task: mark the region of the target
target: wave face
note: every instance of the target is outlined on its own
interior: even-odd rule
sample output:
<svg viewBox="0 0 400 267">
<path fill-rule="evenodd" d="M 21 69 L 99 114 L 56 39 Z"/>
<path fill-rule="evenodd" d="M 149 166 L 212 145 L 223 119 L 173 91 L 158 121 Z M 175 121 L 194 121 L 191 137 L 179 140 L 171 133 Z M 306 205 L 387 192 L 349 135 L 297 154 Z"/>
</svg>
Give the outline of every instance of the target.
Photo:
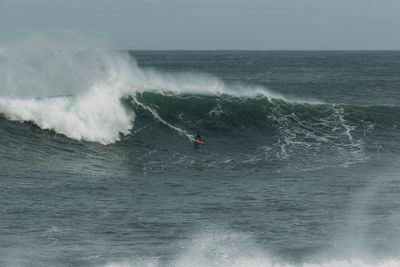
<svg viewBox="0 0 400 267">
<path fill-rule="evenodd" d="M 142 132 L 137 134 L 139 139 L 148 144 L 154 143 L 153 139 L 160 139 L 162 143 L 156 142 L 159 147 L 166 147 L 170 144 L 177 148 L 183 147 L 179 143 L 187 144 L 181 140 L 176 138 L 178 134 L 185 135 L 199 131 L 203 134 L 204 139 L 208 146 L 207 151 L 212 152 L 208 157 L 209 161 L 214 162 L 214 168 L 260 168 L 283 165 L 287 162 L 294 162 L 289 168 L 296 168 L 300 166 L 305 169 L 333 165 L 345 165 L 365 161 L 368 157 L 365 145 L 365 136 L 373 129 L 375 121 L 361 121 L 365 113 L 357 109 L 353 111 L 347 111 L 346 107 L 324 104 L 296 103 L 281 99 L 269 99 L 262 96 L 258 97 L 238 97 L 230 95 L 213 96 L 197 95 L 168 95 L 157 93 L 145 92 L 134 96 L 129 97 L 127 101 L 137 115 L 136 124 Z M 195 158 L 186 157 L 187 165 Z M 224 151 L 230 151 L 230 155 L 225 155 Z M 175 165 L 167 160 L 169 165 Z M 207 169 L 213 168 L 210 164 Z M 163 133 L 159 135 L 151 133 Z"/>
</svg>

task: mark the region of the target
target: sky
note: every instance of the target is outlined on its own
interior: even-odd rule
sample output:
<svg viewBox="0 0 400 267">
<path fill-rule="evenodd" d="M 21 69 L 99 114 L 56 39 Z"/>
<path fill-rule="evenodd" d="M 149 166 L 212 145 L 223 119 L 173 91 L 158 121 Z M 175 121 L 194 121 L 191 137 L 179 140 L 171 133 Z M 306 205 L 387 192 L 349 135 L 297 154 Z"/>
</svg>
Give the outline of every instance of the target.
<svg viewBox="0 0 400 267">
<path fill-rule="evenodd" d="M 151 49 L 164 50 L 177 49 L 198 50 L 235 49 L 258 50 L 400 50 L 400 0 L 0 0 L 0 43 L 5 42 L 31 34 L 46 34 L 51 35 L 58 32 L 72 32 L 89 39 L 101 39 L 111 43 L 114 49 Z"/>
</svg>

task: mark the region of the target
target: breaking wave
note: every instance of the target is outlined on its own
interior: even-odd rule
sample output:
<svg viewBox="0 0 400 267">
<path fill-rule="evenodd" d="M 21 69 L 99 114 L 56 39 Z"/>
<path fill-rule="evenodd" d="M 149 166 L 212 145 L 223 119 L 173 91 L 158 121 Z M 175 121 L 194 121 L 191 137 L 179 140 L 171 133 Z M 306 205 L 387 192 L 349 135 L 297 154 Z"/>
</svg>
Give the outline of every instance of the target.
<svg viewBox="0 0 400 267">
<path fill-rule="evenodd" d="M 376 129 L 388 127 L 398 123 L 399 107 L 364 107 L 323 103 L 313 100 L 291 99 L 260 86 L 240 84 L 229 84 L 212 75 L 188 73 L 172 74 L 139 67 L 134 58 L 123 52 L 113 52 L 102 46 L 76 41 L 55 40 L 43 37 L 35 37 L 19 44 L 0 48 L 0 114 L 8 120 L 31 123 L 43 129 L 53 131 L 72 139 L 111 144 L 122 140 L 136 147 L 139 163 L 143 153 L 140 147 L 143 142 L 167 149 L 174 148 L 173 163 L 169 153 L 156 160 L 143 159 L 142 169 L 153 169 L 149 162 L 155 162 L 156 166 L 175 168 L 177 162 L 186 166 L 194 164 L 194 157 L 184 152 L 188 143 L 197 131 L 201 131 L 209 147 L 209 154 L 205 160 L 207 169 L 220 168 L 231 169 L 263 166 L 267 161 L 270 166 L 282 165 L 282 160 L 296 159 L 303 169 L 332 165 L 347 165 L 363 161 L 369 158 L 366 145 L 369 134 Z M 383 121 L 380 115 L 388 109 L 391 117 Z M 228 149 L 233 153 L 231 157 L 220 152 Z"/>
<path fill-rule="evenodd" d="M 188 93 L 197 94 L 234 94 L 238 96 L 249 96 L 261 94 L 269 98 L 278 97 L 262 88 L 229 88 L 219 79 L 210 75 L 181 74 L 177 75 L 161 74 L 151 70 L 143 70 L 139 68 L 134 59 L 123 53 L 112 52 L 101 46 L 77 41 L 58 41 L 43 37 L 36 36 L 19 44 L 6 47 L 0 47 L 0 112 L 11 120 L 29 121 L 44 129 L 53 130 L 74 139 L 98 142 L 105 144 L 109 144 L 120 140 L 120 134 L 126 135 L 132 130 L 135 117 L 134 112 L 125 109 L 120 100 L 128 96 L 133 96 L 138 92 L 149 91 L 166 92 L 178 94 Z"/>
</svg>

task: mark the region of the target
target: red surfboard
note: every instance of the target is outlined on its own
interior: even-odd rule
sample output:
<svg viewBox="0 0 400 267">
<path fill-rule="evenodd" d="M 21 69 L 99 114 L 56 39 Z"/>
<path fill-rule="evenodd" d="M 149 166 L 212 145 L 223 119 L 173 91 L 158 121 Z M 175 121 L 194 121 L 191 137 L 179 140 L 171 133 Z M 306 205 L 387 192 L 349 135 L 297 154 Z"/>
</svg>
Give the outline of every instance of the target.
<svg viewBox="0 0 400 267">
<path fill-rule="evenodd" d="M 204 145 L 204 142 L 194 139 L 194 141 L 200 144 Z"/>
</svg>

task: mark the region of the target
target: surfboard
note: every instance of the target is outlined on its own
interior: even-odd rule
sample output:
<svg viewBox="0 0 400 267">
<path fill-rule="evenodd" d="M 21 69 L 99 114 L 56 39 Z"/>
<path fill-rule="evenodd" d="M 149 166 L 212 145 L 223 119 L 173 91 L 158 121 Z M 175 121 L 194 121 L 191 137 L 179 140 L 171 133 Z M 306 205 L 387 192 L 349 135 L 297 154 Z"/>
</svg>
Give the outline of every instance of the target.
<svg viewBox="0 0 400 267">
<path fill-rule="evenodd" d="M 200 144 L 204 145 L 204 142 L 194 139 L 193 138 L 194 141 Z"/>
</svg>

